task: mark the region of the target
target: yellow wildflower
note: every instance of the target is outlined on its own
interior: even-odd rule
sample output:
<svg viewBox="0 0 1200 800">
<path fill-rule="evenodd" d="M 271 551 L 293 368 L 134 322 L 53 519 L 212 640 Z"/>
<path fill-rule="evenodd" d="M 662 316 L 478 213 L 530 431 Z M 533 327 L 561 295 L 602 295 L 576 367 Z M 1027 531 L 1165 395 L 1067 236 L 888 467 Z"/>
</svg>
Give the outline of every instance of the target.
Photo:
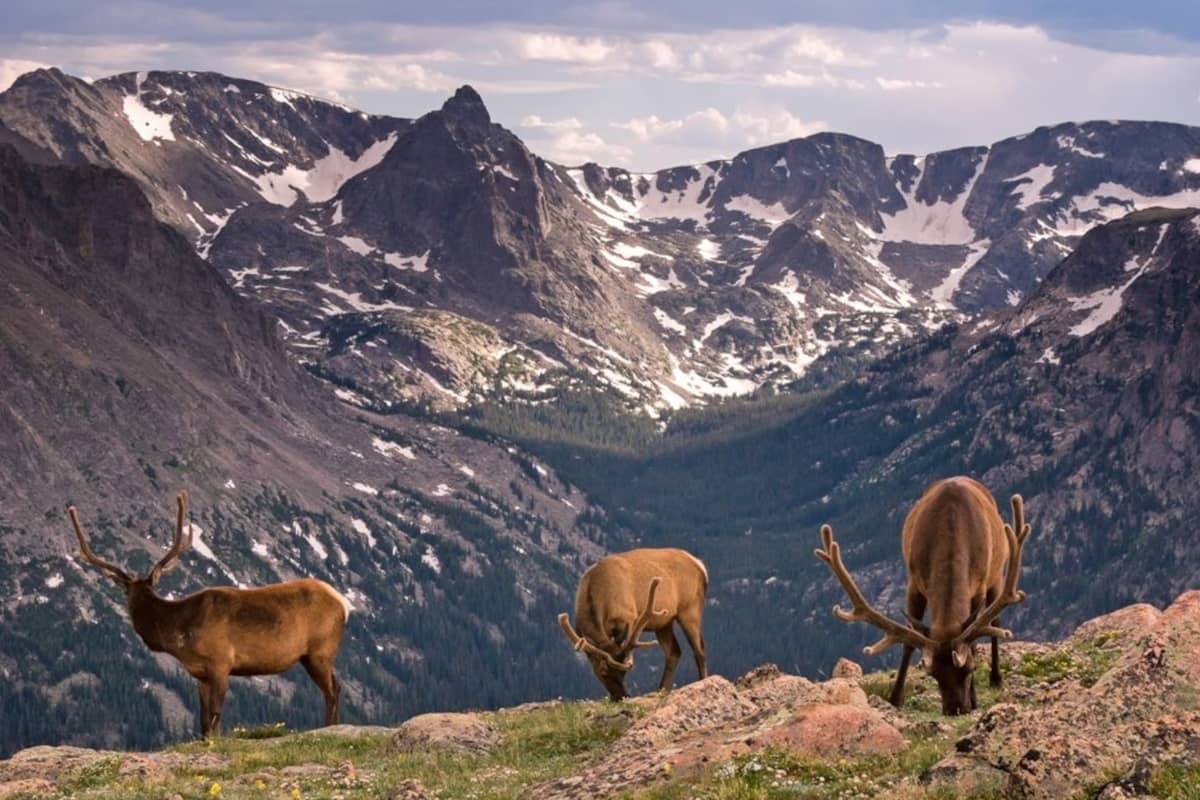
<svg viewBox="0 0 1200 800">
<path fill-rule="evenodd" d="M 219 783 L 213 782 L 210 787 L 208 793 L 210 796 L 215 797 L 221 794 L 221 787 Z"/>
</svg>

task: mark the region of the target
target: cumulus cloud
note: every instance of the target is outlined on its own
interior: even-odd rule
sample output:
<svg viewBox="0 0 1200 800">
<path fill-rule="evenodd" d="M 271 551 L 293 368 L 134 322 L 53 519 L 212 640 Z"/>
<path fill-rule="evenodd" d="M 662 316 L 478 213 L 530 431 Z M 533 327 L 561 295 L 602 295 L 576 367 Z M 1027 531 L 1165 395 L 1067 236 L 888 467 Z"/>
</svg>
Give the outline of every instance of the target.
<svg viewBox="0 0 1200 800">
<path fill-rule="evenodd" d="M 631 119 L 624 122 L 612 123 L 612 127 L 628 132 L 636 141 L 644 143 L 670 141 L 693 144 L 709 144 L 717 146 L 738 148 L 806 136 L 826 128 L 824 121 L 805 121 L 783 108 L 748 109 L 739 107 L 731 114 L 726 114 L 714 107 L 709 107 L 676 119 L 662 119 L 655 115 Z"/>
<path fill-rule="evenodd" d="M 521 125 L 526 128 L 560 130 L 578 130 L 583 127 L 583 123 L 578 119 L 573 117 L 557 120 L 548 120 L 544 119 L 539 115 L 534 114 L 525 116 L 522 120 Z"/>
<path fill-rule="evenodd" d="M 614 46 L 599 38 L 582 38 L 575 36 L 545 33 L 518 34 L 516 38 L 517 51 L 521 57 L 530 60 L 590 64 L 596 64 L 604 62 L 614 50 Z"/>
<path fill-rule="evenodd" d="M 914 27 L 792 25 L 720 29 L 606 24 L 600 17 L 574 27 L 508 23 L 441 25 L 344 23 L 317 26 L 296 18 L 285 25 L 242 24 L 213 12 L 203 17 L 123 25 L 120 32 L 96 36 L 50 32 L 1 35 L 0 86 L 32 67 L 49 62 L 85 78 L 144 69 L 211 69 L 341 100 L 373 112 L 413 117 L 434 107 L 457 86 L 469 82 L 482 92 L 496 120 L 517 129 L 538 153 L 570 163 L 590 159 L 642 169 L 707 160 L 760 144 L 833 128 L 881 142 L 890 152 L 914 152 L 983 143 L 1065 119 L 1144 118 L 1200 123 L 1196 78 L 1200 71 L 1200 52 L 1193 43 L 1156 44 L 1155 54 L 1062 39 L 1036 26 L 960 21 Z"/>
<path fill-rule="evenodd" d="M 571 166 L 582 164 L 586 162 L 596 162 L 608 165 L 627 163 L 633 154 L 632 150 L 624 145 L 607 141 L 597 133 L 575 128 L 550 128 L 552 136 L 535 135 L 528 138 L 527 143 L 533 151 L 556 162 Z"/>
<path fill-rule="evenodd" d="M 940 81 L 933 81 L 902 79 L 891 79 L 883 77 L 876 77 L 875 81 L 880 88 L 886 91 L 893 91 L 913 89 L 942 88 L 945 84 Z"/>
</svg>

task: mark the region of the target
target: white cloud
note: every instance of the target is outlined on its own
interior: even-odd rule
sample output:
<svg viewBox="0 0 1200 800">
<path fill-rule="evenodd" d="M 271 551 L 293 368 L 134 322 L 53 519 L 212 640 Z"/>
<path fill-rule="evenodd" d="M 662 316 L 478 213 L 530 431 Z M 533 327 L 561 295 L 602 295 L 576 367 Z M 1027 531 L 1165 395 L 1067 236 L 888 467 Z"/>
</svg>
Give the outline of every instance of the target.
<svg viewBox="0 0 1200 800">
<path fill-rule="evenodd" d="M 582 128 L 583 124 L 579 119 L 572 117 L 559 120 L 548 120 L 544 119 L 539 115 L 528 115 L 522 119 L 521 125 L 527 128 L 561 130 L 578 130 Z"/>
<path fill-rule="evenodd" d="M 741 131 L 749 145 L 759 145 L 777 141 L 803 137 L 827 128 L 827 124 L 822 121 L 806 122 L 782 108 L 774 108 L 759 112 L 738 110 L 733 116 L 733 123 Z"/>
<path fill-rule="evenodd" d="M 246 24 L 214 14 L 173 21 L 171 31 L 149 36 L 150 25 L 130 25 L 126 34 L 80 36 L 49 32 L 8 38 L 0 65 L 0 85 L 6 86 L 20 73 L 43 63 L 57 64 L 72 74 L 93 78 L 130 70 L 203 68 L 290 87 L 382 113 L 413 117 L 439 105 L 440 98 L 465 82 L 479 88 L 496 119 L 529 135 L 531 147 L 549 157 L 568 162 L 591 159 L 643 169 L 708 160 L 745 148 L 830 127 L 880 142 L 891 152 L 916 152 L 988 142 L 1062 120 L 1122 117 L 1200 123 L 1196 89 L 1200 60 L 1193 44 L 1157 48 L 1152 56 L 1112 42 L 1102 47 L 1060 40 L 1038 27 L 964 21 L 911 30 L 804 25 L 716 29 L 656 27 L 653 23 L 543 26 L 500 24 L 445 26 L 344 24 L 318 28 L 298 20 L 284 27 Z"/>
<path fill-rule="evenodd" d="M 527 143 L 531 150 L 551 160 L 564 165 L 573 166 L 592 161 L 608 165 L 627 163 L 634 153 L 629 147 L 607 141 L 597 133 L 583 130 L 579 127 L 547 125 L 541 125 L 541 130 L 548 132 L 548 136 L 540 133 L 529 137 Z"/>
<path fill-rule="evenodd" d="M 516 50 L 522 58 L 531 60 L 588 64 L 597 64 L 605 61 L 615 48 L 600 38 L 583 38 L 575 36 L 545 33 L 519 34 L 516 38 Z"/>
<path fill-rule="evenodd" d="M 779 107 L 752 109 L 738 107 L 730 116 L 713 107 L 709 107 L 676 119 L 662 119 L 655 115 L 610 124 L 615 128 L 626 131 L 640 143 L 670 141 L 692 144 L 708 144 L 739 149 L 764 143 L 806 136 L 826 128 L 824 121 L 806 121 Z"/>
<path fill-rule="evenodd" d="M 932 81 L 901 79 L 892 79 L 881 77 L 876 77 L 875 81 L 879 87 L 885 91 L 893 91 L 913 89 L 942 88 L 945 84 L 940 81 Z"/>
</svg>

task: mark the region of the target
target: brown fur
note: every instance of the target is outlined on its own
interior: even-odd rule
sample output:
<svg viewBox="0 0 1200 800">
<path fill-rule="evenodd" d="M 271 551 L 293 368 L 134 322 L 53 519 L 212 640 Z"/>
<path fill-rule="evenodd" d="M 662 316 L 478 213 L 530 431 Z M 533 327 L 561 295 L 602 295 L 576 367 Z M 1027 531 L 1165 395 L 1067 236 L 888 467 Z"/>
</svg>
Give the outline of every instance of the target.
<svg viewBox="0 0 1200 800">
<path fill-rule="evenodd" d="M 230 675 L 245 676 L 280 674 L 300 662 L 325 697 L 326 724 L 337 724 L 340 689 L 333 667 L 350 606 L 334 588 L 316 579 L 303 579 L 256 588 L 217 587 L 204 589 L 178 600 L 165 599 L 154 591 L 159 576 L 174 566 L 175 560 L 191 541 L 182 538 L 183 507 L 187 496 L 181 493 L 175 547 L 143 578 L 134 578 L 119 568 L 95 557 L 88 548 L 74 508 L 69 509 L 85 560 L 96 566 L 125 592 L 132 627 L 150 650 L 172 654 L 198 682 L 201 736 L 217 732 Z"/>
<path fill-rule="evenodd" d="M 980 483 L 967 477 L 954 477 L 930 484 L 906 517 L 902 532 L 902 550 L 907 570 L 906 608 L 907 624 L 900 623 L 875 610 L 866 600 L 841 559 L 840 550 L 829 525 L 821 527 L 824 546 L 814 554 L 828 564 L 853 603 L 851 612 L 835 607 L 834 614 L 844 621 L 866 622 L 882 629 L 885 637 L 864 651 L 872 656 L 895 644 L 903 644 L 903 653 L 890 698 L 893 705 L 901 707 L 909 662 L 914 649 L 923 650 L 924 662 L 937 682 L 945 714 L 959 714 L 976 708 L 974 677 L 974 641 L 984 636 L 992 637 L 990 682 L 994 686 L 1000 686 L 999 640 L 1012 635 L 995 624 L 1005 606 L 1023 601 L 1025 594 L 1016 590 L 1021 553 L 1030 528 L 1024 523 L 1023 502 L 1017 494 L 1012 499 L 1014 525 L 1004 524 L 992 494 Z M 931 622 L 923 622 L 927 610 Z"/>
<path fill-rule="evenodd" d="M 604 557 L 583 574 L 576 593 L 575 620 L 577 633 L 619 662 L 625 660 L 632 650 L 621 645 L 645 609 L 652 578 L 661 578 L 654 601 L 653 613 L 644 629 L 655 633 L 666 659 L 659 690 L 669 689 L 677 663 L 682 652 L 673 632 L 673 623 L 678 622 L 692 649 L 700 678 L 707 677 L 707 662 L 701 627 L 708 578 L 701 562 L 682 549 L 659 549 L 638 549 Z M 624 672 L 612 669 L 605 659 L 589 654 L 592 669 L 615 701 L 625 697 Z"/>
<path fill-rule="evenodd" d="M 940 646 L 927 656 L 928 667 L 939 684 L 945 712 L 954 714 L 974 709 L 975 703 L 973 647 L 968 643 L 959 650 L 962 666 L 954 664 L 952 644 L 975 614 L 996 597 L 1003 587 L 1010 549 L 998 508 L 992 495 L 980 482 L 962 476 L 938 481 L 928 487 L 906 517 L 902 532 L 902 550 L 908 573 L 906 612 L 908 619 Z M 902 705 L 904 680 L 912 649 L 906 645 L 892 695 L 893 705 Z M 993 636 L 992 685 L 999 687 L 998 640 Z M 930 625 L 919 624 L 928 610 Z"/>
</svg>

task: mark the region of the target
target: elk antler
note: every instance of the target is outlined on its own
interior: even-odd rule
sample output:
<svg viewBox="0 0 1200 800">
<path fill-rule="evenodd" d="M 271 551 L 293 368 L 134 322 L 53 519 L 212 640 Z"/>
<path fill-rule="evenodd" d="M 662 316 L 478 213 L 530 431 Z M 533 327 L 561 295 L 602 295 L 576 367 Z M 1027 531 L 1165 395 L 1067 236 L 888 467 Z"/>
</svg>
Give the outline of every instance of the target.
<svg viewBox="0 0 1200 800">
<path fill-rule="evenodd" d="M 658 588 L 662 581 L 661 576 L 651 578 L 646 606 L 639 617 L 630 630 L 621 646 L 621 652 L 637 647 L 645 647 L 654 646 L 658 642 L 638 642 L 639 637 L 652 618 L 656 615 L 664 615 L 670 612 L 654 610 L 654 602 Z"/>
<path fill-rule="evenodd" d="M 152 585 L 164 574 L 174 568 L 177 564 L 178 556 L 184 551 L 190 548 L 192 543 L 192 529 L 189 522 L 188 529 L 188 535 L 185 541 L 183 534 L 183 525 L 188 496 L 186 490 L 180 492 L 177 496 L 177 524 L 173 543 L 171 548 L 154 566 L 148 575 L 148 579 Z"/>
<path fill-rule="evenodd" d="M 884 631 L 884 636 L 879 641 L 863 650 L 866 655 L 876 655 L 894 644 L 901 643 L 922 650 L 930 650 L 936 648 L 935 642 L 911 626 L 898 623 L 873 608 L 866 600 L 841 559 L 839 545 L 834 539 L 830 525 L 823 525 L 820 531 L 825 549 L 815 549 L 814 554 L 829 566 L 853 605 L 853 611 L 846 611 L 836 604 L 832 610 L 836 617 L 844 621 L 862 621 L 873 625 Z"/>
<path fill-rule="evenodd" d="M 1012 637 L 1011 631 L 991 625 L 1007 605 L 1023 602 L 1026 596 L 1026 592 L 1015 589 L 1020 571 L 1023 547 L 1030 532 L 1030 526 L 1024 521 L 1023 498 L 1017 493 L 1011 497 L 1013 516 L 1013 525 L 1003 524 L 1009 548 L 1009 556 L 1003 588 L 990 605 L 979 614 L 975 618 L 954 641 L 955 647 L 971 642 L 983 636 L 992 636 L 998 639 L 1008 639 Z"/>
<path fill-rule="evenodd" d="M 625 661 L 618 661 L 607 652 L 577 633 L 573 628 L 566 613 L 562 613 L 557 617 L 560 626 L 574 649 L 605 660 L 610 668 L 626 673 L 633 665 L 632 655 L 628 656 Z"/>
<path fill-rule="evenodd" d="M 81 525 L 76 507 L 72 505 L 68 507 L 67 511 L 72 523 L 79 543 L 81 555 L 84 561 L 93 565 L 115 582 L 122 584 L 130 584 L 134 580 L 130 575 L 120 568 L 99 558 L 93 553 L 88 544 Z"/>
</svg>

